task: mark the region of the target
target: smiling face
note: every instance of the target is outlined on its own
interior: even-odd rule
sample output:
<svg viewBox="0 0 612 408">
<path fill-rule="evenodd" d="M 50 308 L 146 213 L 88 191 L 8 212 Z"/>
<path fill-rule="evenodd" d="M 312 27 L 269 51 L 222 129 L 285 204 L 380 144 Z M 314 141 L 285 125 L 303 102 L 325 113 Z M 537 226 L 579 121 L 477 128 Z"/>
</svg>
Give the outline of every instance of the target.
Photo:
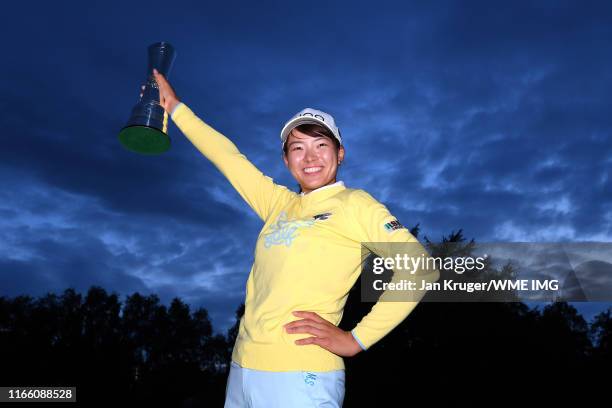
<svg viewBox="0 0 612 408">
<path fill-rule="evenodd" d="M 322 132 L 310 132 L 310 135 L 299 130 L 301 126 L 292 130 L 287 139 L 286 144 L 285 153 L 283 157 L 286 165 L 295 179 L 300 184 L 302 191 L 306 194 L 316 189 L 329 184 L 335 183 L 338 167 L 338 163 L 344 159 L 344 150 L 343 146 L 336 147 L 336 143 L 328 136 L 324 136 Z"/>
</svg>

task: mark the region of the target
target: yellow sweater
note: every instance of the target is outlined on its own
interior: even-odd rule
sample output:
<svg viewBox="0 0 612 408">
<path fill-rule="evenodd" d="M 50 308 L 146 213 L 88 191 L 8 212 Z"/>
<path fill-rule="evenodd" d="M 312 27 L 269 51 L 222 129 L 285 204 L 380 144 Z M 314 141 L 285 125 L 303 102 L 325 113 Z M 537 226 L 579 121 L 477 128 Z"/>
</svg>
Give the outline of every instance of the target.
<svg viewBox="0 0 612 408">
<path fill-rule="evenodd" d="M 186 136 L 222 173 L 264 223 L 256 244 L 255 257 L 246 285 L 245 313 L 240 322 L 239 331 L 231 358 L 242 367 L 272 371 L 324 371 L 344 369 L 343 358 L 315 345 L 295 345 L 294 340 L 313 336 L 307 333 L 289 334 L 283 328 L 284 324 L 298 319 L 291 311 L 313 311 L 336 326 L 340 322 L 348 293 L 361 273 L 361 242 L 418 242 L 410 232 L 399 224 L 384 206 L 363 190 L 346 188 L 342 183 L 323 187 L 304 195 L 293 192 L 264 175 L 242 154 L 230 140 L 198 118 L 185 104 L 181 102 L 172 113 L 172 120 Z M 351 332 L 366 349 L 382 338 L 410 314 L 418 302 L 383 302 L 379 301 Z M 380 245 L 374 252 L 381 256 L 393 256 L 385 253 L 386 246 Z M 436 271 L 430 280 L 438 280 Z"/>
</svg>

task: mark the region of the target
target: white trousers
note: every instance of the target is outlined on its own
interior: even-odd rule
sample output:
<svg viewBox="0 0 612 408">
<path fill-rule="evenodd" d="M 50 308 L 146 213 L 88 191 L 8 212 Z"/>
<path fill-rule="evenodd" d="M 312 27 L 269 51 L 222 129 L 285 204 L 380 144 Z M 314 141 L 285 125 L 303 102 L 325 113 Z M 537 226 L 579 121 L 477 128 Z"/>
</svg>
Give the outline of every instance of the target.
<svg viewBox="0 0 612 408">
<path fill-rule="evenodd" d="M 345 370 L 340 370 L 320 372 L 298 371 L 278 372 L 255 370 L 241 367 L 236 363 L 232 361 L 226 387 L 225 408 L 311 408 L 315 407 L 336 408 L 342 407 L 345 391 Z"/>
</svg>

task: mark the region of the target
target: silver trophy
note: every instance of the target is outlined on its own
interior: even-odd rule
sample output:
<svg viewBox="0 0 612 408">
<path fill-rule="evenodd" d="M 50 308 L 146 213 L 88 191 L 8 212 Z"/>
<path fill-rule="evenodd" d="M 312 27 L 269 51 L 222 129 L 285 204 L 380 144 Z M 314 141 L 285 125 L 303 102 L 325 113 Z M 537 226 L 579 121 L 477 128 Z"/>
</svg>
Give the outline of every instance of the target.
<svg viewBox="0 0 612 408">
<path fill-rule="evenodd" d="M 166 42 L 159 42 L 148 46 L 148 62 L 146 83 L 139 102 L 133 107 L 131 115 L 126 125 L 120 132 L 118 137 L 122 145 L 128 150 L 142 154 L 160 154 L 170 149 L 170 139 L 167 133 L 168 116 L 164 109 L 159 102 L 159 90 L 153 74 L 154 68 L 167 78 L 174 62 L 176 54 L 173 46 Z"/>
</svg>

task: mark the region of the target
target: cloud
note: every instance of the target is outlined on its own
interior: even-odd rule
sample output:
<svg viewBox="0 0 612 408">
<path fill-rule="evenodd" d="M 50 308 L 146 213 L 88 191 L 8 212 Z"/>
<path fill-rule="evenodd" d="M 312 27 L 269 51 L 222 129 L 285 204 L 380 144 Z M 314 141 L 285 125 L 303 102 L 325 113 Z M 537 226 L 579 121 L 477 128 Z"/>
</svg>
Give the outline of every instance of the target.
<svg viewBox="0 0 612 408">
<path fill-rule="evenodd" d="M 349 187 L 363 188 L 382 201 L 406 225 L 421 224 L 422 233 L 435 240 L 459 227 L 476 240 L 608 240 L 612 237 L 610 160 L 612 156 L 610 102 L 612 56 L 605 52 L 612 30 L 609 2 L 596 2 L 586 7 L 567 2 L 515 2 L 503 5 L 477 1 L 415 5 L 399 3 L 372 8 L 370 3 L 260 3 L 236 7 L 190 2 L 168 9 L 159 1 L 121 5 L 75 3 L 70 9 L 42 4 L 35 15 L 18 2 L 6 6 L 9 17 L 1 29 L 5 39 L 6 73 L 0 80 L 0 125 L 5 135 L 0 153 L 0 276 L 3 295 L 21 292 L 39 293 L 73 284 L 83 289 L 95 283 L 120 292 L 155 291 L 166 301 L 178 295 L 206 308 L 226 329 L 243 294 L 260 222 L 217 170 L 171 125 L 172 150 L 163 156 L 143 157 L 122 150 L 116 135 L 126 121 L 144 77 L 146 45 L 163 39 L 176 45 L 178 55 L 170 79 L 181 98 L 207 122 L 232 139 L 243 153 L 276 182 L 295 188 L 295 183 L 281 161 L 278 135 L 284 122 L 306 105 L 333 113 L 346 140 L 347 156 L 339 175 Z"/>
</svg>

